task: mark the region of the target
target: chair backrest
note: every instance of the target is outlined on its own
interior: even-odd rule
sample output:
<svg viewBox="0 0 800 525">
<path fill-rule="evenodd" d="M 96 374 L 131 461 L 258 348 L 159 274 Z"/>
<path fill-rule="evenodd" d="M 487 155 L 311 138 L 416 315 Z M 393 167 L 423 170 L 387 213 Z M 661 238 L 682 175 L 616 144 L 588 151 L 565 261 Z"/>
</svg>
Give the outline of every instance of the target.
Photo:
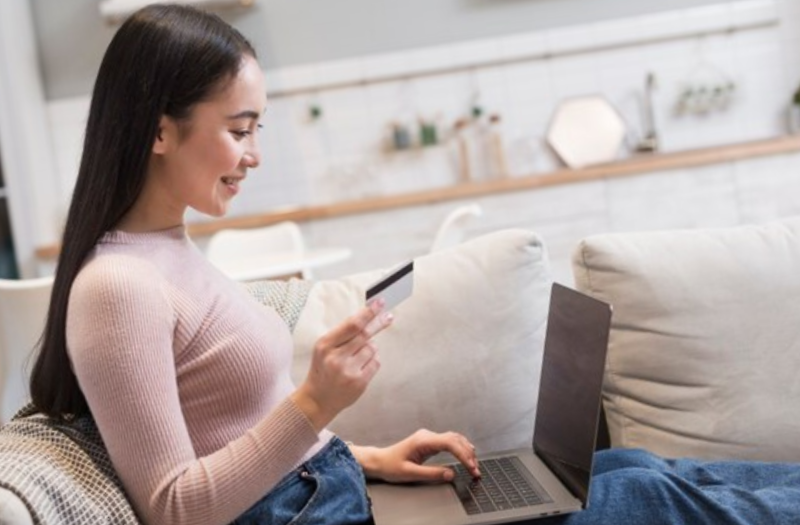
<svg viewBox="0 0 800 525">
<path fill-rule="evenodd" d="M 444 219 L 441 223 L 435 235 L 430 251 L 432 252 L 456 245 L 465 240 L 466 234 L 466 226 L 471 220 L 483 214 L 482 208 L 476 202 L 472 204 L 461 206 L 451 211 Z"/>
<path fill-rule="evenodd" d="M 230 264 L 234 264 L 239 259 L 248 257 L 281 252 L 302 254 L 306 248 L 302 232 L 298 224 L 292 221 L 285 221 L 276 224 L 263 227 L 236 229 L 224 229 L 213 234 L 208 243 L 206 250 L 206 256 L 211 262 L 223 271 L 227 271 Z M 301 275 L 307 279 L 312 278 L 307 270 Z"/>
<path fill-rule="evenodd" d="M 53 276 L 33 279 L 15 280 L 0 279 L 0 423 L 6 423 L 15 412 L 28 401 L 28 374 L 25 368 L 28 363 L 28 359 L 43 330 L 49 304 L 53 280 Z"/>
</svg>

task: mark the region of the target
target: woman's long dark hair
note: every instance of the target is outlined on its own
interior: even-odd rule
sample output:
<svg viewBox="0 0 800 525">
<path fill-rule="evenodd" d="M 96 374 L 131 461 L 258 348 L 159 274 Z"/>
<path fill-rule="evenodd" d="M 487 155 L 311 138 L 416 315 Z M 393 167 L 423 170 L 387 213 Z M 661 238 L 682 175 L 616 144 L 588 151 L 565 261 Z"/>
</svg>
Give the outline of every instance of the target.
<svg viewBox="0 0 800 525">
<path fill-rule="evenodd" d="M 253 47 L 240 33 L 216 16 L 190 7 L 178 5 L 152 5 L 138 11 L 123 23 L 111 41 L 102 61 L 93 91 L 79 172 L 65 226 L 46 323 L 30 381 L 31 396 L 36 407 L 45 414 L 60 419 L 87 414 L 89 409 L 70 364 L 66 346 L 66 319 L 71 286 L 85 259 L 105 232 L 112 229 L 131 208 L 141 193 L 153 144 L 157 136 L 160 118 L 165 115 L 178 119 L 188 118 L 194 105 L 210 97 L 236 76 L 246 56 L 256 57 Z"/>
</svg>

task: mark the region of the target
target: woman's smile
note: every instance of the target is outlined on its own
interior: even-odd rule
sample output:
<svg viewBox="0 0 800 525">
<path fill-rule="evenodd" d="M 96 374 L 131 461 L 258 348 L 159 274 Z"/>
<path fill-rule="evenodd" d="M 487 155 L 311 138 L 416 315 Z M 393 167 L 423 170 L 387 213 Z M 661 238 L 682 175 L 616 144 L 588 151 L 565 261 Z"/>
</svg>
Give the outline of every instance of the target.
<svg viewBox="0 0 800 525">
<path fill-rule="evenodd" d="M 238 194 L 240 190 L 240 184 L 246 177 L 229 176 L 225 176 L 221 178 L 221 182 L 225 187 L 231 198 Z"/>
</svg>

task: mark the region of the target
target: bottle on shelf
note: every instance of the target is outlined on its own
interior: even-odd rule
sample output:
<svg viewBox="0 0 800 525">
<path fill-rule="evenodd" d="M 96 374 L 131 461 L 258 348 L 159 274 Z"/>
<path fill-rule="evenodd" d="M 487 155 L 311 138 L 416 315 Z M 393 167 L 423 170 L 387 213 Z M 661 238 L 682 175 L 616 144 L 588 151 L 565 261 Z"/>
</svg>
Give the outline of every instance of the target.
<svg viewBox="0 0 800 525">
<path fill-rule="evenodd" d="M 454 124 L 454 133 L 453 133 L 455 145 L 455 162 L 458 175 L 458 182 L 465 183 L 472 181 L 472 172 L 470 160 L 470 146 L 468 142 L 467 129 L 469 125 L 468 121 L 464 119 L 458 119 Z"/>
<path fill-rule="evenodd" d="M 461 181 L 482 181 L 505 176 L 507 171 L 504 148 L 500 131 L 500 115 L 493 115 L 489 119 L 474 115 L 470 118 L 459 119 L 455 125 L 455 133 L 459 152 L 460 164 L 462 166 Z M 468 173 L 464 174 L 465 169 Z"/>
<path fill-rule="evenodd" d="M 486 153 L 487 166 L 488 170 L 487 176 L 491 179 L 501 179 L 509 176 L 508 164 L 506 157 L 505 144 L 502 129 L 502 119 L 499 114 L 494 113 L 489 116 L 489 122 L 485 138 L 484 146 Z"/>
<path fill-rule="evenodd" d="M 397 151 L 410 149 L 412 145 L 411 133 L 407 125 L 399 122 L 394 122 L 392 125 L 392 148 Z"/>
</svg>

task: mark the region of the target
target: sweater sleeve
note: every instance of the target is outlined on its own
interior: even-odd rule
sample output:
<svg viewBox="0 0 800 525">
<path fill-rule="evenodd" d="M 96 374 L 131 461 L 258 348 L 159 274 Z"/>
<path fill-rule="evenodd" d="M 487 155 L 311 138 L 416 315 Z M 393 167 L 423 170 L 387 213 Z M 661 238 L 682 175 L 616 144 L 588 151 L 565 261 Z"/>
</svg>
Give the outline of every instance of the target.
<svg viewBox="0 0 800 525">
<path fill-rule="evenodd" d="M 167 294 L 168 284 L 148 262 L 124 256 L 106 256 L 91 261 L 79 274 L 71 290 L 67 322 L 67 342 L 71 363 L 115 468 L 137 512 L 146 523 L 171 524 L 222 524 L 230 522 L 257 501 L 285 475 L 317 441 L 318 436 L 304 414 L 287 398 L 253 428 L 221 449 L 204 457 L 196 456 L 182 412 L 177 380 L 173 342 L 175 315 Z"/>
</svg>

